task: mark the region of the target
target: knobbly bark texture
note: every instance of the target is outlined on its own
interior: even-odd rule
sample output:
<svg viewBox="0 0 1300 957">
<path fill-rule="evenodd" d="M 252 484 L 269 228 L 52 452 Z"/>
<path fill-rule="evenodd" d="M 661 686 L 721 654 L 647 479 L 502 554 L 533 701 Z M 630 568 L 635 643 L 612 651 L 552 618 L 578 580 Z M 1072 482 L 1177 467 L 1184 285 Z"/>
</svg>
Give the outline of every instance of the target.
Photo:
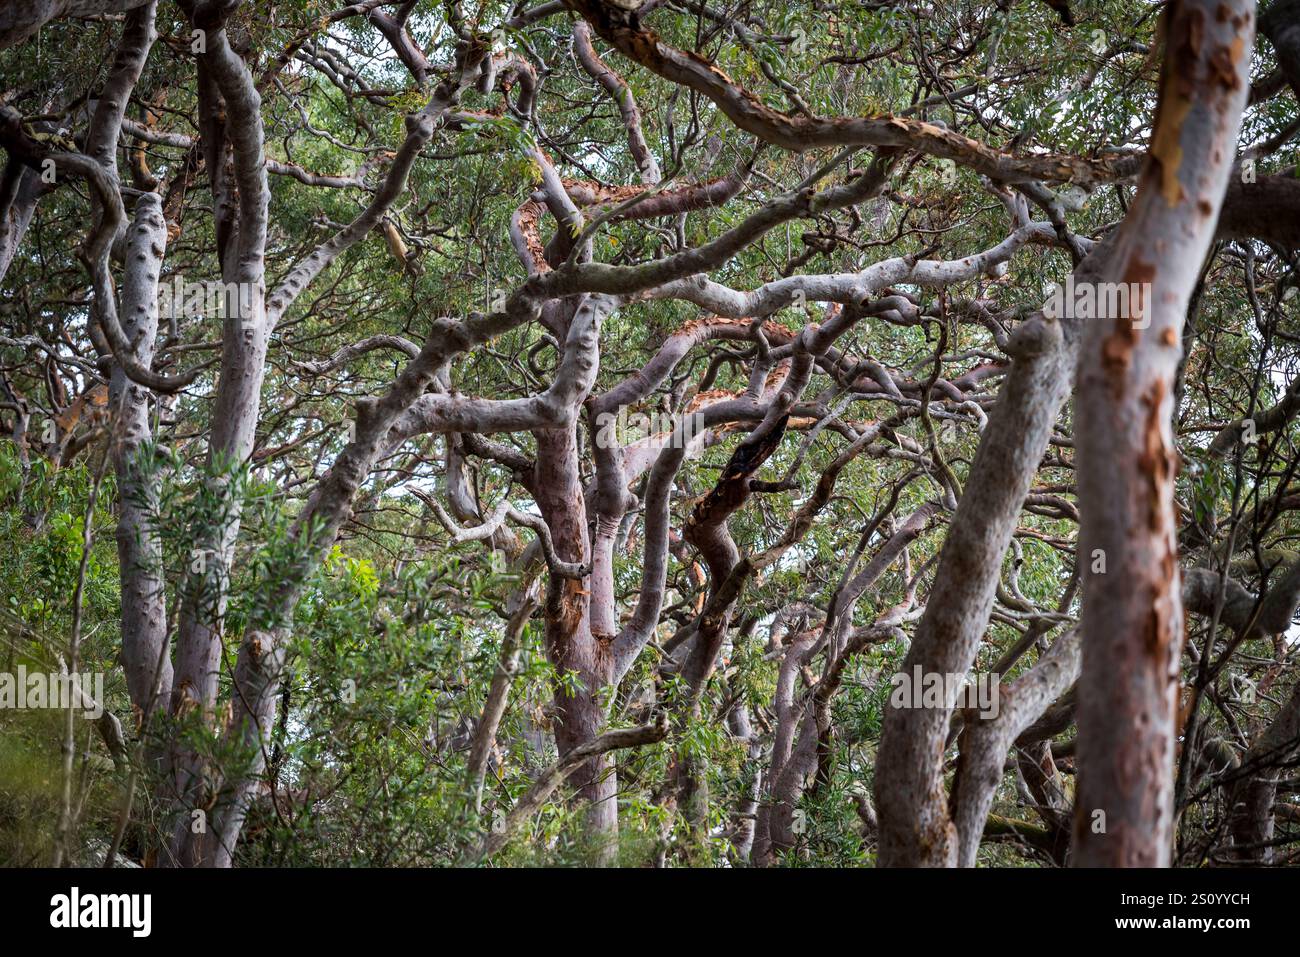
<svg viewBox="0 0 1300 957">
<path fill-rule="evenodd" d="M 117 537 L 122 598 L 122 657 L 131 703 L 142 714 L 165 704 L 170 692 L 172 668 L 168 637 L 161 543 L 153 521 L 159 507 L 157 472 L 151 447 L 150 392 L 146 387 L 130 380 L 121 364 L 115 364 L 110 379 L 109 406 L 114 418 L 113 455 L 119 498 Z M 134 359 L 147 367 L 152 359 L 158 324 L 158 277 L 166 241 L 166 228 L 158 195 L 149 193 L 138 200 L 135 219 L 128 234 L 127 257 L 128 269 L 123 289 L 122 326 L 134 349 Z"/>
</svg>

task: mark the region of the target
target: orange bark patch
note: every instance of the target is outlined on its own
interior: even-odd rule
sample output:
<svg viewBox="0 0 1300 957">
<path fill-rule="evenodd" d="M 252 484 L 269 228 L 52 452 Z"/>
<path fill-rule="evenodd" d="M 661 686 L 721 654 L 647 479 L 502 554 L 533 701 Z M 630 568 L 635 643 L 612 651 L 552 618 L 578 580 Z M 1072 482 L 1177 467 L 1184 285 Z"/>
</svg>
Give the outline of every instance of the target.
<svg viewBox="0 0 1300 957">
<path fill-rule="evenodd" d="M 61 433 L 66 434 L 72 431 L 86 413 L 88 408 L 92 410 L 102 408 L 107 405 L 108 397 L 107 387 L 101 384 L 97 384 L 77 398 L 65 409 L 54 417 Z"/>
<path fill-rule="evenodd" d="M 1180 203 L 1186 194 L 1178 178 L 1183 156 L 1181 141 L 1183 124 L 1192 106 L 1191 83 L 1203 40 L 1205 14 L 1194 8 L 1185 19 L 1172 12 L 1170 30 L 1179 29 L 1179 36 L 1170 35 L 1154 134 L 1150 154 L 1159 167 L 1160 190 L 1169 206 Z"/>
<path fill-rule="evenodd" d="M 682 325 L 674 335 L 681 336 L 692 336 L 702 330 L 706 331 L 726 327 L 747 327 L 752 323 L 752 319 L 745 318 L 736 319 L 711 316 L 688 321 Z"/>
<path fill-rule="evenodd" d="M 1130 297 L 1129 314 L 1116 317 L 1114 331 L 1103 341 L 1101 360 L 1117 394 L 1123 391 L 1123 377 L 1131 361 L 1132 353 L 1138 342 L 1139 331 L 1135 325 L 1133 313 L 1135 306 Z M 1153 264 L 1134 257 L 1129 263 L 1123 278 L 1130 288 L 1149 288 L 1155 276 L 1155 268 Z M 1150 311 L 1152 304 L 1148 300 L 1145 307 Z"/>
<path fill-rule="evenodd" d="M 789 373 L 792 362 L 788 359 L 784 359 L 777 363 L 775 367 L 769 372 L 765 382 L 765 390 L 771 390 L 779 382 L 785 379 Z"/>
<path fill-rule="evenodd" d="M 1240 61 L 1244 46 L 1243 39 L 1239 36 L 1234 38 L 1229 47 L 1221 47 L 1210 57 L 1209 64 L 1214 77 L 1224 89 L 1235 90 L 1239 88 L 1241 83 L 1236 66 Z"/>
<path fill-rule="evenodd" d="M 517 213 L 517 224 L 535 268 L 539 273 L 549 271 L 550 267 L 545 258 L 544 246 L 540 238 L 539 220 L 543 210 L 543 205 L 535 200 L 529 200 L 520 207 Z"/>
<path fill-rule="evenodd" d="M 1160 532 L 1164 523 L 1164 515 L 1161 505 L 1162 492 L 1172 479 L 1174 468 L 1173 458 L 1165 441 L 1163 430 L 1163 402 L 1166 392 L 1166 386 L 1163 380 L 1157 379 L 1152 385 L 1143 400 L 1148 407 L 1143 439 L 1143 452 L 1139 459 L 1139 470 L 1149 478 L 1149 527 L 1152 532 Z"/>
<path fill-rule="evenodd" d="M 583 589 L 578 581 L 571 579 L 565 579 L 561 587 L 552 593 L 553 599 L 548 605 L 548 616 L 562 634 L 571 635 L 577 630 L 586 612 L 586 603 L 584 599 L 589 593 Z"/>
</svg>

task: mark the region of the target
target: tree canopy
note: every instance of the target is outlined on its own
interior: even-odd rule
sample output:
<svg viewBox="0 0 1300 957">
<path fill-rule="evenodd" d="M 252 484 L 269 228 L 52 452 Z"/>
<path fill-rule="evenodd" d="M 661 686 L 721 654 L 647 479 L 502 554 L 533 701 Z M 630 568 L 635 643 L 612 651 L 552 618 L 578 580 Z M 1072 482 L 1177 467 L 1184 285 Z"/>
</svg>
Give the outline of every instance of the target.
<svg viewBox="0 0 1300 957">
<path fill-rule="evenodd" d="M 1300 664 L 1292 619 L 1300 602 L 1300 298 L 1300 166 L 1300 0 L 1022 0 L 769 2 L 765 0 L 399 0 L 43 0 L 0 9 L 0 571 L 4 674 L 101 676 L 60 707 L 0 706 L 0 862 L 26 864 L 263 865 L 1285 865 L 1300 860 Z"/>
</svg>

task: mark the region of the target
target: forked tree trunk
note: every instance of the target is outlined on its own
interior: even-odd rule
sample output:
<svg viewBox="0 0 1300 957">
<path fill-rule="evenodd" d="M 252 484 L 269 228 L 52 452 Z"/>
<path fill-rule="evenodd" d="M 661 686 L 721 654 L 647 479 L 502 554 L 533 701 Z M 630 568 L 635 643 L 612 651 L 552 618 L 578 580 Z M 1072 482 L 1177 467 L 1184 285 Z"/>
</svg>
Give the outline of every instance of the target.
<svg viewBox="0 0 1300 957">
<path fill-rule="evenodd" d="M 610 689 L 613 662 L 607 639 L 598 641 L 592 634 L 590 619 L 590 593 L 586 581 L 552 575 L 544 604 L 545 638 L 548 654 L 562 681 L 555 695 L 555 738 L 561 756 L 596 739 L 605 727 L 605 699 Z M 579 465 L 575 422 L 564 428 L 537 430 L 536 491 L 540 512 L 548 525 L 558 557 L 568 562 L 589 562 L 590 545 Z M 569 779 L 579 799 L 590 803 L 587 813 L 590 839 L 598 846 L 601 861 L 610 861 L 617 846 L 617 785 L 612 758 L 606 753 L 586 761 Z"/>
</svg>

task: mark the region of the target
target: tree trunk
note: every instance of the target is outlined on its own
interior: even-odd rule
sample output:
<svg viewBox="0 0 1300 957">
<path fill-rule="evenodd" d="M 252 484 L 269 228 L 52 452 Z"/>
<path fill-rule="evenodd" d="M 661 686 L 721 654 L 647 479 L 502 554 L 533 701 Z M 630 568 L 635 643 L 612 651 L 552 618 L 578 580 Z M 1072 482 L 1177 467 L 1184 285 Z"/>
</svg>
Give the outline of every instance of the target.
<svg viewBox="0 0 1300 957">
<path fill-rule="evenodd" d="M 1088 323 L 1080 352 L 1076 436 L 1081 523 L 1079 557 L 1083 570 L 1083 668 L 1079 692 L 1079 789 L 1076 803 L 1074 862 L 1080 866 L 1168 866 L 1172 849 L 1175 723 L 1183 633 L 1174 489 L 1177 459 L 1172 431 L 1173 389 L 1186 310 L 1213 235 L 1231 168 L 1248 82 L 1254 3 L 1184 0 L 1168 9 L 1161 94 L 1148 162 L 1133 206 L 1120 231 L 1107 279 L 1124 284 L 1129 295 Z"/>
<path fill-rule="evenodd" d="M 560 756 L 595 740 L 605 728 L 605 698 L 610 685 L 613 664 L 608 638 L 598 641 L 592 634 L 589 615 L 591 593 L 582 581 L 551 575 L 544 607 L 545 638 L 548 654 L 563 684 L 557 689 L 555 735 Z M 584 496 L 578 462 L 576 423 L 561 428 L 536 430 L 537 452 L 535 484 L 539 509 L 550 530 L 557 556 L 564 562 L 589 562 L 590 548 Z M 605 753 L 588 760 L 569 777 L 580 799 L 589 802 L 588 825 L 602 862 L 610 862 L 617 846 L 617 786 L 612 759 Z"/>
<path fill-rule="evenodd" d="M 158 477 L 150 462 L 149 389 L 130 380 L 122 366 L 115 362 L 110 379 L 109 408 L 115 416 L 113 454 L 120 503 L 117 531 L 121 601 L 122 657 L 131 704 L 143 715 L 165 704 L 170 693 L 172 666 L 169 651 L 161 545 L 152 518 L 158 508 Z M 158 322 L 156 289 L 167 235 L 159 196 L 149 193 L 137 200 L 136 217 L 128 236 L 127 258 L 128 270 L 123 287 L 122 326 L 133 345 L 135 360 L 147 368 L 151 364 Z"/>
</svg>

